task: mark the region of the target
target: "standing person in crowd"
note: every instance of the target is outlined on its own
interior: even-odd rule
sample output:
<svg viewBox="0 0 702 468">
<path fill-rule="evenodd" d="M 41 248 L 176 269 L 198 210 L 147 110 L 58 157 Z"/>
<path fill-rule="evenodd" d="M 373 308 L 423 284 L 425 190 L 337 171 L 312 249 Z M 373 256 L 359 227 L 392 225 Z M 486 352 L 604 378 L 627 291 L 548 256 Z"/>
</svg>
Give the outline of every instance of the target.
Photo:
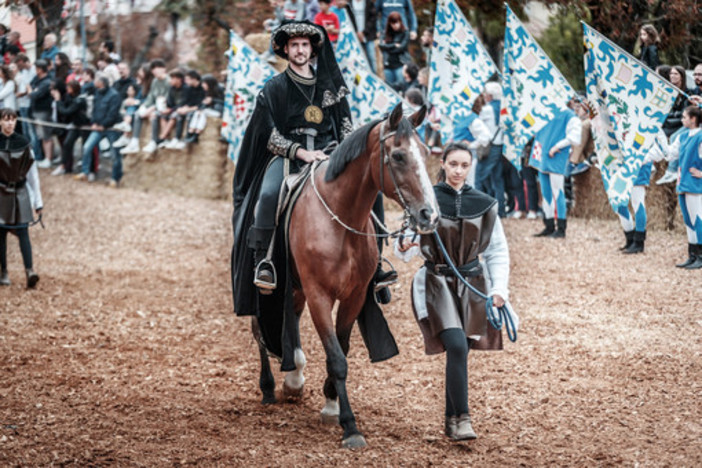
<svg viewBox="0 0 702 468">
<path fill-rule="evenodd" d="M 36 60 L 35 67 L 36 75 L 30 83 L 29 88 L 30 108 L 32 117 L 39 122 L 51 122 L 52 108 L 52 99 L 50 94 L 51 80 L 48 74 L 48 63 L 45 59 Z M 36 123 L 33 128 L 41 145 L 44 158 L 36 163 L 39 168 L 50 168 L 53 155 L 53 145 L 51 128 L 42 123 Z"/>
<path fill-rule="evenodd" d="M 54 79 L 62 80 L 63 84 L 67 82 L 67 78 L 71 72 L 71 62 L 68 56 L 62 52 L 58 52 L 54 60 L 55 61 L 54 74 Z"/>
<path fill-rule="evenodd" d="M 47 61 L 47 66 L 52 65 L 56 56 L 60 52 L 56 44 L 57 42 L 57 35 L 53 33 L 49 33 L 44 36 L 43 43 L 42 51 L 40 55 L 40 59 Z"/>
<path fill-rule="evenodd" d="M 434 38 L 433 39 L 434 31 L 434 27 L 427 27 L 422 33 L 420 40 L 425 62 L 424 62 L 427 67 L 431 64 L 431 51 L 433 46 Z"/>
<path fill-rule="evenodd" d="M 120 74 L 117 66 L 109 55 L 101 54 L 96 63 L 97 71 L 108 78 L 111 87 L 114 82 L 120 78 Z"/>
<path fill-rule="evenodd" d="M 87 103 L 85 98 L 81 93 L 81 85 L 77 80 L 67 82 L 65 99 L 61 99 L 59 90 L 52 90 L 52 96 L 56 104 L 57 112 L 62 122 L 69 124 L 62 147 L 61 164 L 51 174 L 55 176 L 72 173 L 74 162 L 74 147 L 75 143 L 79 137 L 85 142 L 89 133 L 79 127 L 90 125 L 90 121 L 87 116 Z"/>
<path fill-rule="evenodd" d="M 686 269 L 702 269 L 702 132 L 700 128 L 702 121 L 702 109 L 694 104 L 684 109 L 682 121 L 686 131 L 671 146 L 669 150 L 669 159 L 679 158 L 680 178 L 677 187 L 679 202 L 687 232 L 688 242 L 688 259 L 675 266 Z"/>
<path fill-rule="evenodd" d="M 457 119 L 454 127 L 454 131 L 452 139 L 455 142 L 464 142 L 473 155 L 477 154 L 479 148 L 489 145 L 492 136 L 488 127 L 479 117 L 480 112 L 485 105 L 484 97 L 480 94 L 475 101 L 471 111 L 467 116 Z M 472 161 L 478 158 L 474 156 L 470 163 L 471 170 L 467 177 L 467 183 L 473 187 L 477 170 Z"/>
<path fill-rule="evenodd" d="M 148 92 L 134 119 L 132 137 L 128 145 L 121 150 L 121 154 L 132 154 L 140 151 L 139 140 L 143 120 L 148 119 L 151 121 L 152 129 L 152 138 L 144 149 L 145 153 L 151 153 L 155 152 L 157 148 L 158 130 L 158 112 L 165 109 L 167 95 L 169 91 L 169 85 L 165 63 L 160 59 L 154 59 L 150 65 L 150 73 L 153 78 L 150 83 Z"/>
<path fill-rule="evenodd" d="M 663 123 L 662 128 L 666 136 L 670 141 L 673 134 L 683 127 L 682 120 L 683 110 L 691 104 L 685 95 L 679 93 L 670 112 Z M 686 85 L 686 74 L 685 70 L 682 66 L 676 65 L 671 67 L 668 72 L 668 78 L 671 83 L 685 93 L 689 94 L 690 92 Z M 656 182 L 657 185 L 661 185 L 678 181 L 677 180 L 678 160 L 670 160 L 666 172 Z"/>
<path fill-rule="evenodd" d="M 95 84 L 94 82 L 96 73 L 94 68 L 90 66 L 86 66 L 83 70 L 81 77 L 81 83 L 82 87 L 80 92 L 88 96 L 93 96 L 95 93 Z"/>
<path fill-rule="evenodd" d="M 375 0 L 351 0 L 350 5 L 350 10 L 352 14 L 349 15 L 365 53 L 372 71 L 377 74 L 376 52 L 375 41 L 377 38 L 377 23 L 378 17 L 375 4 Z"/>
<path fill-rule="evenodd" d="M 582 125 L 581 120 L 574 110 L 582 107 L 578 98 L 574 97 L 569 102 L 567 107 L 554 116 L 552 120 L 535 135 L 534 142 L 529 163 L 534 168 L 539 171 L 538 175 L 543 203 L 545 229 L 534 236 L 540 237 L 565 238 L 567 222 L 567 208 L 564 187 L 566 169 L 568 164 L 571 147 L 580 144 Z M 557 216 L 557 230 L 554 221 L 554 216 Z"/>
<path fill-rule="evenodd" d="M 282 6 L 282 17 L 278 19 L 282 22 L 284 20 L 302 21 L 305 16 L 305 4 L 304 0 L 285 0 Z"/>
<path fill-rule="evenodd" d="M 28 58 L 25 54 L 19 54 L 15 60 L 15 64 L 18 70 L 15 79 L 17 87 L 17 103 L 19 115 L 23 118 L 21 125 L 22 134 L 29 139 L 35 152 L 35 158 L 39 157 L 36 150 L 39 146 L 33 125 L 26 121 L 30 115 L 30 110 L 31 102 L 29 95 L 30 84 L 35 75 L 35 72 Z"/>
<path fill-rule="evenodd" d="M 381 19 L 381 30 L 386 30 L 390 17 L 394 13 L 398 13 L 403 24 L 409 31 L 409 39 L 414 41 L 417 37 L 417 18 L 412 4 L 412 0 L 376 0 L 376 6 L 377 12 Z"/>
<path fill-rule="evenodd" d="M 702 105 L 702 63 L 696 65 L 693 71 L 693 76 L 694 82 L 696 87 L 690 91 L 690 98 L 691 102 L 698 105 Z"/>
<path fill-rule="evenodd" d="M 117 63 L 121 61 L 121 57 L 115 50 L 115 46 L 114 41 L 108 39 L 102 42 L 99 47 L 99 53 L 107 56 L 111 59 L 112 63 Z"/>
<path fill-rule="evenodd" d="M 314 23 L 322 27 L 326 30 L 331 42 L 335 45 L 338 39 L 340 28 L 340 24 L 339 17 L 334 12 L 330 11 L 330 6 L 331 0 L 319 0 L 320 11 L 314 19 Z"/>
<path fill-rule="evenodd" d="M 418 77 L 419 69 L 417 65 L 412 62 L 410 62 L 403 65 L 402 76 L 403 78 L 400 87 L 396 90 L 404 96 L 409 89 L 415 88 L 419 87 Z"/>
<path fill-rule="evenodd" d="M 70 72 L 66 78 L 66 82 L 75 81 L 82 83 L 83 62 L 79 58 L 72 61 L 72 66 Z"/>
<path fill-rule="evenodd" d="M 411 62 L 408 51 L 409 35 L 402 21 L 401 15 L 397 12 L 393 12 L 389 15 L 386 28 L 382 39 L 379 46 L 383 53 L 385 81 L 395 89 L 402 83 L 402 69 L 404 64 Z"/>
<path fill-rule="evenodd" d="M 305 19 L 313 23 L 315 18 L 320 11 L 320 6 L 318 0 L 304 0 L 306 4 L 305 11 Z"/>
<path fill-rule="evenodd" d="M 8 34 L 7 49 L 4 58 L 6 64 L 9 64 L 11 61 L 7 51 L 9 51 L 11 46 L 17 47 L 18 51 L 19 51 L 16 55 L 20 54 L 18 53 L 26 54 L 26 50 L 21 42 L 20 37 L 20 33 L 16 31 L 12 31 Z"/>
<path fill-rule="evenodd" d="M 224 90 L 213 75 L 207 74 L 202 77 L 202 86 L 205 93 L 205 96 L 199 110 L 194 113 L 188 126 L 188 133 L 185 140 L 186 143 L 197 143 L 201 133 L 205 128 L 208 117 L 214 117 L 221 118 L 224 106 Z"/>
<path fill-rule="evenodd" d="M 445 380 L 445 435 L 453 440 L 469 440 L 478 438 L 473 428 L 469 409 L 467 360 L 470 349 L 485 350 L 502 350 L 502 333 L 488 324 L 485 300 L 471 293 L 445 265 L 447 262 L 433 235 L 421 235 L 419 245 L 408 242 L 414 235 L 401 237 L 396 244 L 396 255 L 407 261 L 413 256 L 421 253 L 425 260 L 424 266 L 414 275 L 412 294 L 413 311 L 424 339 L 426 354 L 446 353 Z M 442 156 L 440 180 L 434 187 L 441 214 L 437 231 L 442 242 L 446 247 L 451 260 L 460 270 L 471 285 L 492 298 L 494 307 L 502 307 L 508 299 L 509 273 L 509 250 L 494 199 L 467 184 L 466 179 L 473 157 L 465 144 L 454 142 L 448 145 Z M 483 273 L 483 264 L 481 256 L 488 273 Z"/>
<path fill-rule="evenodd" d="M 658 55 L 657 47 L 660 41 L 659 34 L 653 25 L 649 24 L 646 24 L 641 27 L 639 34 L 640 46 L 641 50 L 639 58 L 643 63 L 653 70 L 654 70 L 658 67 L 660 63 Z"/>
<path fill-rule="evenodd" d="M 38 171 L 33 157 L 30 142 L 26 137 L 15 132 L 17 120 L 17 114 L 13 109 L 0 109 L 0 189 L 0 285 L 6 286 L 11 284 L 8 271 L 7 258 L 7 234 L 12 231 L 18 238 L 25 270 L 27 288 L 34 288 L 40 277 L 33 270 L 32 248 L 28 228 L 34 217 L 34 213 L 41 215 L 43 207 Z"/>
<path fill-rule="evenodd" d="M 490 135 L 489 146 L 489 151 L 486 158 L 477 161 L 475 172 L 475 188 L 490 195 L 498 201 L 498 214 L 501 218 L 505 218 L 505 206 L 503 169 L 502 165 L 503 135 L 499 125 L 500 103 L 502 95 L 502 87 L 496 82 L 487 82 L 482 96 L 486 103 L 479 112 L 480 119 L 487 127 Z"/>
<path fill-rule="evenodd" d="M 195 111 L 199 109 L 202 104 L 205 97 L 205 91 L 201 83 L 201 76 L 196 70 L 189 70 L 185 75 L 185 83 L 187 87 L 183 104 L 172 113 L 173 117 L 168 123 L 170 127 L 169 132 L 175 124 L 175 132 L 174 137 L 170 142 L 165 145 L 167 149 L 184 150 L 187 143 L 182 139 L 185 126 L 188 125 Z"/>
<path fill-rule="evenodd" d="M 109 86 L 109 80 L 106 76 L 98 75 L 95 83 L 96 89 L 93 111 L 91 121 L 91 131 L 83 146 L 83 154 L 81 168 L 82 172 L 73 176 L 77 180 L 84 181 L 89 180 L 89 172 L 91 159 L 93 155 L 93 150 L 104 137 L 108 139 L 112 156 L 112 175 L 109 185 L 114 188 L 118 187 L 122 177 L 122 159 L 120 154 L 113 144 L 119 138 L 119 133 L 111 129 L 120 119 L 119 111 L 121 100 L 117 92 Z"/>
<path fill-rule="evenodd" d="M 0 90 L 0 108 L 8 108 L 17 111 L 18 107 L 16 94 L 17 90 L 16 84 L 13 78 L 13 75 L 8 65 L 2 65 L 0 68 L 0 80 L 2 84 L 2 88 Z"/>
</svg>

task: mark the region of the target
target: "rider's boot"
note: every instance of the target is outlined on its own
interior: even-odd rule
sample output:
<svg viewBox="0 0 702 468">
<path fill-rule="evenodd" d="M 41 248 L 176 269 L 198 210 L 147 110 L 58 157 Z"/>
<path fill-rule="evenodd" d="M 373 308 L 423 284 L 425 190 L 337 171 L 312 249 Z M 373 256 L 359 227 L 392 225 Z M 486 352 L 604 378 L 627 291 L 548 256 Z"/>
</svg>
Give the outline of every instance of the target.
<svg viewBox="0 0 702 468">
<path fill-rule="evenodd" d="M 268 295 L 277 287 L 276 280 L 275 269 L 271 261 L 267 257 L 268 250 L 271 242 L 274 231 L 274 228 L 267 229 L 251 227 L 249 234 L 249 245 L 254 251 L 254 261 L 255 269 L 254 284 L 258 287 L 261 294 Z"/>
</svg>

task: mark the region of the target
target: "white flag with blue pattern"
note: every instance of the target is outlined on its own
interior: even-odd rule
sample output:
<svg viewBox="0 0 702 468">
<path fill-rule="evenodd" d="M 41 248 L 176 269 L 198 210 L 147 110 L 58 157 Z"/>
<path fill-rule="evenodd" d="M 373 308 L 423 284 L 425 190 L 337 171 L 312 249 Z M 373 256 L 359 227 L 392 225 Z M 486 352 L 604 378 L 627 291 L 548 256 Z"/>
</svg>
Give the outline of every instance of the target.
<svg viewBox="0 0 702 468">
<path fill-rule="evenodd" d="M 354 124 L 357 127 L 379 118 L 391 111 L 403 99 L 390 86 L 372 72 L 358 38 L 349 21 L 342 24 L 338 41 L 336 46 L 335 55 L 345 81 L 351 93 L 348 98 Z"/>
<path fill-rule="evenodd" d="M 453 135 L 453 122 L 469 114 L 475 100 L 481 93 L 485 84 L 498 70 L 492 59 L 478 38 L 462 12 L 453 0 L 438 0 L 437 5 L 434 30 L 434 42 L 431 55 L 429 93 L 429 101 L 439 109 L 444 119 L 442 123 L 442 139 L 447 142 Z"/>
<path fill-rule="evenodd" d="M 500 124 L 504 132 L 503 143 L 505 156 L 517 169 L 521 169 L 521 156 L 527 142 L 558 113 L 566 107 L 569 99 L 575 95 L 574 90 L 510 8 L 506 4 L 506 24 L 503 60 L 503 93 Z"/>
<path fill-rule="evenodd" d="M 615 211 L 619 206 L 628 204 L 632 187 L 645 156 L 652 149 L 664 121 L 671 110 L 679 91 L 661 77 L 595 30 L 583 23 L 585 48 L 585 77 L 587 96 L 597 115 L 593 118 L 592 126 L 600 168 L 610 204 Z"/>
<path fill-rule="evenodd" d="M 228 151 L 229 158 L 235 162 L 238 156 L 242 139 L 254 108 L 257 95 L 267 81 L 275 75 L 275 70 L 262 59 L 242 38 L 230 30 L 230 48 L 227 53 L 229 60 L 221 135 L 229 142 Z"/>
</svg>

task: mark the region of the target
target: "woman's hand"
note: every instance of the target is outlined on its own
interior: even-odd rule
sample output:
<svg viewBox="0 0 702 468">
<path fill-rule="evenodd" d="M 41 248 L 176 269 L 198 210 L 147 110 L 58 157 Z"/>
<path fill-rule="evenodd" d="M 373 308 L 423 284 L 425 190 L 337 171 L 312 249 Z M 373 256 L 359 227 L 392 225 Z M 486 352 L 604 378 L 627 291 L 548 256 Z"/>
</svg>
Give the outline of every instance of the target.
<svg viewBox="0 0 702 468">
<path fill-rule="evenodd" d="M 693 177 L 698 178 L 702 178 L 702 171 L 696 168 L 693 167 L 689 169 L 689 171 Z"/>
<path fill-rule="evenodd" d="M 419 246 L 419 243 L 415 242 L 413 242 L 409 239 L 405 237 L 402 237 L 398 239 L 398 251 L 403 253 L 407 251 L 411 248 L 415 246 Z"/>
<path fill-rule="evenodd" d="M 492 296 L 493 302 L 493 306 L 498 308 L 504 306 L 505 304 L 505 300 L 500 295 L 496 294 Z"/>
</svg>

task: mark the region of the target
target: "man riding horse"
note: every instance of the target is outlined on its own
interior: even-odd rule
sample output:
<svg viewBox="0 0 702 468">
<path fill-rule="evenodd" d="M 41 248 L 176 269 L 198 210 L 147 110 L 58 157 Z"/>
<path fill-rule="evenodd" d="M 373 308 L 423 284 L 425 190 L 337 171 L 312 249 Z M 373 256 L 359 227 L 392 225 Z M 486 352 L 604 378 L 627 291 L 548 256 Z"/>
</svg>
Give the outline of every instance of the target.
<svg viewBox="0 0 702 468">
<path fill-rule="evenodd" d="M 232 261 L 232 275 L 235 311 L 241 315 L 255 314 L 253 282 L 262 294 L 269 294 L 277 287 L 270 247 L 274 236 L 279 192 L 285 176 L 299 172 L 307 164 L 328 158 L 327 154 L 352 131 L 351 113 L 346 97 L 349 91 L 344 82 L 327 36 L 321 28 L 306 21 L 285 23 L 273 33 L 271 40 L 274 52 L 289 62 L 288 68 L 268 81 L 258 96 L 253 114 L 244 137 L 234 179 L 234 245 Z M 396 279 L 396 272 L 385 273 L 378 268 L 383 281 Z"/>
</svg>

